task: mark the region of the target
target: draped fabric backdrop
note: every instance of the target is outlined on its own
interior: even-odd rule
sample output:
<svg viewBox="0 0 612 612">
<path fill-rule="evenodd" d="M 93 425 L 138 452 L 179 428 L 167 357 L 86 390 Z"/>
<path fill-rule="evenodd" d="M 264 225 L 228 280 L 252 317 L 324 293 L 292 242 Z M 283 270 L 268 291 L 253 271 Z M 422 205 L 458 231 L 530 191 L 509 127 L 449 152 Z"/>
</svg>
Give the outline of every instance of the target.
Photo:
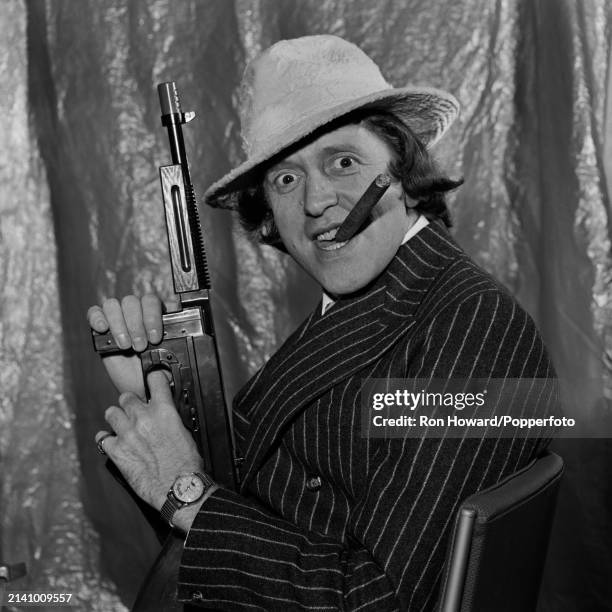
<svg viewBox="0 0 612 612">
<path fill-rule="evenodd" d="M 92 440 L 115 396 L 92 349 L 85 318 L 87 307 L 107 297 L 154 290 L 167 297 L 171 288 L 157 167 L 170 162 L 164 130 L 160 127 L 156 83 L 177 80 L 186 110 L 195 110 L 199 118 L 184 129 L 197 193 L 241 159 L 236 91 L 245 62 L 276 40 L 314 33 L 334 33 L 358 44 L 378 62 L 393 85 L 426 84 L 451 90 L 463 105 L 461 117 L 435 153 L 451 176 L 464 175 L 466 183 L 452 198 L 456 237 L 472 256 L 510 288 L 540 326 L 561 376 L 595 379 L 601 401 L 612 402 L 612 275 L 610 208 L 612 177 L 612 80 L 610 54 L 612 5 L 605 0 L 387 0 L 383 2 L 328 0 L 4 0 L 0 5 L 0 207 L 0 562 L 26 561 L 29 575 L 14 588 L 73 592 L 83 610 L 123 610 L 130 605 L 158 544 L 126 493 L 108 475 Z M 284 255 L 252 243 L 229 213 L 206 209 L 202 211 L 215 290 L 215 311 L 229 398 L 268 357 L 318 299 L 316 287 Z M 612 507 L 611 487 L 612 445 L 609 440 L 565 440 L 553 444 L 567 464 L 541 599 L 541 611 L 603 610 L 612 607 Z"/>
</svg>

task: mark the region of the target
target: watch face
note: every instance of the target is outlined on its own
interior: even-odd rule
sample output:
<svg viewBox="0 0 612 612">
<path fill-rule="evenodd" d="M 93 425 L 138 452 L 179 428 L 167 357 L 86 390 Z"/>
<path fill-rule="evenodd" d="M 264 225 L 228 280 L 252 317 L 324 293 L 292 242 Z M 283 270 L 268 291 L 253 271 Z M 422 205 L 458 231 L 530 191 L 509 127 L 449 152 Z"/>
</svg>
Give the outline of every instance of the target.
<svg viewBox="0 0 612 612">
<path fill-rule="evenodd" d="M 178 500 L 184 503 L 191 503 L 199 499 L 204 494 L 205 488 L 205 484 L 201 477 L 194 473 L 178 477 L 172 488 L 174 494 Z"/>
</svg>

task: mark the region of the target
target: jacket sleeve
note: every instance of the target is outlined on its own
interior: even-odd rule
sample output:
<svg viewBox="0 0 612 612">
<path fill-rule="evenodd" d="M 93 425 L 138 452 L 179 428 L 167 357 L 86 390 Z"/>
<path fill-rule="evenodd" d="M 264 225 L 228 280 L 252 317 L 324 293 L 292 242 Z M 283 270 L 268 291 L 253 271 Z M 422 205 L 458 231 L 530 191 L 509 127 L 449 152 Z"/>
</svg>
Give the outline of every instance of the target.
<svg viewBox="0 0 612 612">
<path fill-rule="evenodd" d="M 523 439 L 451 439 L 406 438 L 372 441 L 365 491 L 355 502 L 349 520 L 349 536 L 344 543 L 315 532 L 305 532 L 252 499 L 220 488 L 204 504 L 187 536 L 179 577 L 179 599 L 213 609 L 234 610 L 365 610 L 369 611 L 433 609 L 454 514 L 461 500 L 524 466 L 539 450 L 540 441 Z M 420 352 L 406 361 L 406 377 L 432 376 L 481 377 L 554 376 L 532 320 L 509 297 L 493 292 L 472 297 L 451 310 L 441 311 L 423 331 L 419 344 Z"/>
</svg>

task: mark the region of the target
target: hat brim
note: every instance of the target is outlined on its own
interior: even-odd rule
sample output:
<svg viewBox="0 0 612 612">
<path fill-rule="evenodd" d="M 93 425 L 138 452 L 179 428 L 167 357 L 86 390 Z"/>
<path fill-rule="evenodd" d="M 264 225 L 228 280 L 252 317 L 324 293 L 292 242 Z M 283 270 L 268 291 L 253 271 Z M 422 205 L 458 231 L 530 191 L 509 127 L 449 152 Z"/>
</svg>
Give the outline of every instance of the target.
<svg viewBox="0 0 612 612">
<path fill-rule="evenodd" d="M 309 115 L 302 120 L 293 124 L 283 132 L 282 137 L 239 165 L 210 186 L 204 194 L 205 202 L 214 207 L 236 209 L 237 192 L 254 184 L 259 178 L 258 174 L 262 171 L 270 160 L 327 124 L 353 111 L 372 109 L 383 109 L 393 113 L 409 127 L 426 147 L 431 147 L 440 139 L 458 115 L 460 106 L 456 98 L 447 92 L 433 88 L 415 87 L 385 89 L 326 109 L 318 114 Z"/>
</svg>

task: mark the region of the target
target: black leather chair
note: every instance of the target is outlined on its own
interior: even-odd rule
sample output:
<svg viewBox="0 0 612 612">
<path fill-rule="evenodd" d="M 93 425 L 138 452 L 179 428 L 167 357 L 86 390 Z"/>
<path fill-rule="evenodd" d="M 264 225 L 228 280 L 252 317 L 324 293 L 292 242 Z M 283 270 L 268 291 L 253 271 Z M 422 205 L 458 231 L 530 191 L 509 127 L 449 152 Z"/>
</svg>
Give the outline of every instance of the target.
<svg viewBox="0 0 612 612">
<path fill-rule="evenodd" d="M 563 466 L 562 458 L 553 453 L 548 453 L 495 485 L 465 499 L 458 512 L 452 540 L 447 556 L 439 607 L 439 612 L 530 612 L 535 611 Z"/>
</svg>

